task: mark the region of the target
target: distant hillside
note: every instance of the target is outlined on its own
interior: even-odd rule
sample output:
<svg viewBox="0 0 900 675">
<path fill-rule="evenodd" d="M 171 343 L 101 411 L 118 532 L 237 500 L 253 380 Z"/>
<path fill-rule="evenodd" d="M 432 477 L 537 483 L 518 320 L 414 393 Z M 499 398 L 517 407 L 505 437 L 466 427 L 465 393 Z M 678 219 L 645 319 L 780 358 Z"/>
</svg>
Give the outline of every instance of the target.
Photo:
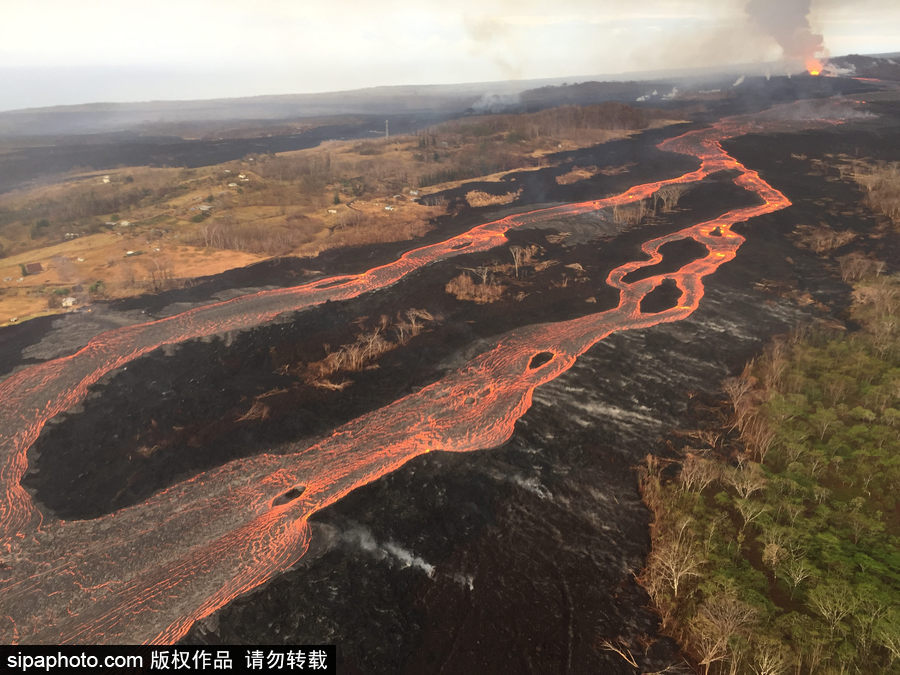
<svg viewBox="0 0 900 675">
<path fill-rule="evenodd" d="M 522 111 L 533 111 L 559 104 L 591 105 L 611 101 L 620 101 L 639 106 L 643 105 L 669 109 L 679 109 L 691 102 L 702 102 L 707 108 L 714 109 L 717 102 L 726 102 L 732 112 L 759 110 L 775 103 L 797 100 L 803 98 L 818 98 L 867 90 L 867 85 L 852 79 L 837 77 L 813 77 L 805 74 L 792 76 L 715 76 L 671 78 L 667 80 L 624 82 L 588 82 L 541 87 L 523 92 L 520 97 Z"/>
<path fill-rule="evenodd" d="M 837 69 L 842 74 L 879 79 L 900 81 L 900 53 L 867 56 L 863 55 L 851 55 L 833 58 L 829 62 L 829 66 Z"/>
<path fill-rule="evenodd" d="M 563 80 L 477 83 L 473 84 L 381 87 L 338 92 L 187 101 L 157 101 L 134 103 L 97 103 L 28 109 L 0 112 L 0 137 L 12 138 L 107 133 L 134 131 L 155 135 L 178 135 L 174 132 L 187 123 L 196 128 L 221 126 L 221 122 L 249 121 L 256 125 L 317 117 L 363 114 L 374 115 L 444 114 L 463 111 L 478 104 L 481 99 L 493 96 L 503 99 L 529 88 Z"/>
<path fill-rule="evenodd" d="M 533 111 L 563 103 L 587 105 L 611 101 L 633 102 L 655 90 L 663 101 L 676 85 L 679 90 L 727 88 L 738 78 L 786 73 L 784 64 L 756 63 L 749 64 L 612 75 L 438 85 L 383 86 L 336 92 L 175 101 L 156 101 L 125 103 L 106 102 L 13 110 L 0 112 L 0 145 L 23 147 L 46 144 L 38 139 L 50 137 L 129 133 L 144 136 L 167 136 L 185 139 L 252 137 L 301 132 L 300 125 L 310 119 L 349 115 L 446 117 L 466 113 Z M 900 80 L 900 53 L 868 56 L 850 55 L 830 60 L 840 74 Z"/>
</svg>

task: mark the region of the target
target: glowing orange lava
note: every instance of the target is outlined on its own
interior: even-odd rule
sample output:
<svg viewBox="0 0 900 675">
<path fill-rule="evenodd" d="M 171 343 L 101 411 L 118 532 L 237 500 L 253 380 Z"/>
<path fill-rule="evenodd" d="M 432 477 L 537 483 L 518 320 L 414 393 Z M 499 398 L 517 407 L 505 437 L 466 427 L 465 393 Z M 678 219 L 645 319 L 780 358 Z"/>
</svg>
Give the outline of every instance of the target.
<svg viewBox="0 0 900 675">
<path fill-rule="evenodd" d="M 814 57 L 810 57 L 805 64 L 806 69 L 809 74 L 813 76 L 819 76 L 822 71 L 823 65 L 822 61 Z"/>
<path fill-rule="evenodd" d="M 421 454 L 434 450 L 463 452 L 499 446 L 510 437 L 517 421 L 530 406 L 534 389 L 566 372 L 581 354 L 613 332 L 681 320 L 695 311 L 703 295 L 702 279 L 734 256 L 743 239 L 731 225 L 789 206 L 787 198 L 725 152 L 719 142 L 750 130 L 785 127 L 778 116 L 736 117 L 662 142 L 661 149 L 699 157 L 701 168 L 678 177 L 637 186 L 612 197 L 515 214 L 477 227 L 446 241 L 411 250 L 393 262 L 364 272 L 250 295 L 193 309 L 176 316 L 101 333 L 75 354 L 22 369 L 0 383 L 0 486 L 6 495 L 0 506 L 0 597 L 0 640 L 6 643 L 171 643 L 183 636 L 193 623 L 292 565 L 307 550 L 309 515 Z M 607 282 L 621 293 L 616 308 L 564 322 L 526 326 L 498 337 L 496 346 L 428 387 L 337 428 L 331 436 L 311 447 L 295 447 L 293 454 L 265 455 L 234 461 L 173 486 L 140 503 L 92 520 L 72 521 L 44 518 L 20 483 L 27 467 L 26 452 L 49 419 L 77 404 L 103 375 L 162 345 L 259 325 L 285 313 L 383 288 L 429 263 L 505 244 L 504 232 L 647 198 L 665 185 L 696 182 L 719 170 L 737 171 L 735 183 L 759 196 L 759 205 L 733 209 L 715 218 L 643 243 L 649 261 L 627 262 L 610 272 Z M 660 246 L 688 237 L 704 245 L 709 253 L 672 273 L 624 283 L 627 273 L 661 261 Z M 673 279 L 682 293 L 676 307 L 654 314 L 641 312 L 640 301 L 666 278 Z M 534 355 L 549 352 L 553 357 L 532 368 Z"/>
</svg>

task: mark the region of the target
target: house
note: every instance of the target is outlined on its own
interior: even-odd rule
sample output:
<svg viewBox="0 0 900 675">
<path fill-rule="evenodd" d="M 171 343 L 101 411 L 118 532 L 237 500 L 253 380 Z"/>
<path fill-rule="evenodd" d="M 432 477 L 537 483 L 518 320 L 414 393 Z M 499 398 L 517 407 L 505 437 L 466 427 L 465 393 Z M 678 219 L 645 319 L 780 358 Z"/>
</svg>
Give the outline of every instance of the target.
<svg viewBox="0 0 900 675">
<path fill-rule="evenodd" d="M 77 300 L 74 296 L 68 296 L 62 299 L 61 304 L 63 308 L 71 308 L 76 304 Z"/>
<path fill-rule="evenodd" d="M 110 182 L 110 176 L 108 175 L 104 175 L 102 178 L 102 183 L 105 184 L 109 184 Z"/>
<path fill-rule="evenodd" d="M 337 210 L 332 208 L 331 208 L 326 211 L 330 214 L 337 214 Z"/>
<path fill-rule="evenodd" d="M 238 187 L 237 183 L 231 182 L 232 183 L 228 183 L 228 187 Z"/>
<path fill-rule="evenodd" d="M 386 211 L 393 211 L 395 210 L 393 206 L 389 205 L 387 206 L 385 206 L 384 209 Z"/>
<path fill-rule="evenodd" d="M 213 207 L 212 206 L 207 204 L 203 204 L 198 207 L 201 212 L 206 212 L 210 211 Z"/>
<path fill-rule="evenodd" d="M 38 274 L 43 271 L 43 265 L 39 262 L 35 262 L 33 263 L 26 263 L 24 266 L 25 272 L 27 275 Z"/>
</svg>

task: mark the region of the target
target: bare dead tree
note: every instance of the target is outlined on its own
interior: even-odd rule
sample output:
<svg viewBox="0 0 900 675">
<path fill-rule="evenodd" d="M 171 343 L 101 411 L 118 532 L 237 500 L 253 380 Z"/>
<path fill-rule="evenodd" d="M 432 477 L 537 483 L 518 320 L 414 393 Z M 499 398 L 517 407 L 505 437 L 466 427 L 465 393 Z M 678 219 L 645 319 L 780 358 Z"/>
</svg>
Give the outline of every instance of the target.
<svg viewBox="0 0 900 675">
<path fill-rule="evenodd" d="M 519 277 L 519 267 L 522 262 L 525 252 L 525 251 L 522 247 L 515 245 L 509 247 L 509 250 L 513 258 L 514 262 L 515 271 L 515 275 L 518 280 Z"/>
<path fill-rule="evenodd" d="M 696 546 L 687 528 L 689 523 L 685 520 L 668 541 L 663 541 L 650 555 L 650 566 L 651 574 L 662 578 L 671 587 L 674 597 L 678 597 L 679 590 L 687 578 L 699 576 L 700 570 L 705 561 Z"/>
<path fill-rule="evenodd" d="M 784 575 L 791 587 L 791 598 L 799 585 L 804 581 L 811 576 L 812 570 L 804 558 L 800 555 L 791 554 L 782 567 Z"/>
<path fill-rule="evenodd" d="M 764 503 L 755 501 L 750 499 L 737 499 L 735 505 L 742 519 L 742 531 L 752 522 L 759 518 L 761 515 L 767 511 L 767 507 Z"/>
<path fill-rule="evenodd" d="M 888 612 L 886 616 L 877 621 L 873 628 L 873 636 L 876 642 L 889 651 L 890 665 L 893 665 L 894 661 L 900 658 L 900 611 L 895 608 Z"/>
<path fill-rule="evenodd" d="M 642 463 L 638 465 L 637 470 L 640 489 L 642 495 L 650 508 L 654 509 L 659 506 L 661 485 L 661 469 L 659 458 L 652 454 L 648 454 Z"/>
<path fill-rule="evenodd" d="M 486 266 L 480 266 L 477 268 L 461 268 L 474 274 L 480 279 L 482 284 L 487 284 L 491 273 L 491 269 Z"/>
<path fill-rule="evenodd" d="M 731 638 L 748 631 L 757 619 L 756 609 L 738 599 L 734 593 L 724 591 L 704 600 L 690 625 L 690 632 L 705 672 L 709 672 L 710 665 L 715 662 L 724 660 L 729 654 L 729 642 Z"/>
<path fill-rule="evenodd" d="M 714 449 L 718 447 L 723 435 L 723 431 L 720 429 L 698 429 L 691 432 L 690 435 L 695 438 L 703 444 L 703 447 Z"/>
<path fill-rule="evenodd" d="M 600 645 L 602 649 L 616 653 L 621 657 L 630 665 L 635 668 L 639 668 L 637 662 L 632 653 L 626 644 L 620 640 L 617 640 L 617 645 L 605 639 L 601 641 Z"/>
<path fill-rule="evenodd" d="M 682 465 L 679 477 L 683 490 L 702 492 L 706 487 L 719 478 L 719 472 L 716 463 L 698 456 L 692 453 L 688 453 Z"/>
<path fill-rule="evenodd" d="M 772 446 L 775 439 L 775 432 L 764 418 L 759 413 L 745 416 L 741 435 L 745 442 L 756 458 L 759 463 L 763 463 L 765 458 Z"/>
<path fill-rule="evenodd" d="M 786 671 L 788 667 L 788 659 L 783 648 L 780 644 L 768 641 L 758 641 L 755 645 L 755 649 L 752 650 L 753 658 L 752 669 L 758 675 L 780 675 Z"/>
<path fill-rule="evenodd" d="M 654 194 L 654 207 L 656 208 L 658 204 L 662 204 L 662 212 L 671 212 L 677 204 L 682 194 L 682 188 L 677 185 L 669 185 L 661 188 Z"/>
<path fill-rule="evenodd" d="M 859 252 L 853 252 L 849 254 L 838 258 L 842 279 L 846 282 L 855 282 L 870 276 L 879 276 L 883 271 L 885 264 L 884 262 L 872 259 Z"/>
<path fill-rule="evenodd" d="M 746 462 L 744 466 L 725 473 L 725 479 L 735 490 L 742 499 L 747 499 L 753 494 L 763 489 L 767 485 L 767 480 L 759 464 L 752 462 Z"/>
<path fill-rule="evenodd" d="M 753 382 L 749 377 L 741 376 L 737 377 L 727 378 L 723 383 L 723 388 L 728 396 L 735 414 L 735 421 L 732 428 L 741 428 L 745 417 L 749 414 L 752 408 L 751 401 L 749 395 L 753 388 Z"/>
</svg>

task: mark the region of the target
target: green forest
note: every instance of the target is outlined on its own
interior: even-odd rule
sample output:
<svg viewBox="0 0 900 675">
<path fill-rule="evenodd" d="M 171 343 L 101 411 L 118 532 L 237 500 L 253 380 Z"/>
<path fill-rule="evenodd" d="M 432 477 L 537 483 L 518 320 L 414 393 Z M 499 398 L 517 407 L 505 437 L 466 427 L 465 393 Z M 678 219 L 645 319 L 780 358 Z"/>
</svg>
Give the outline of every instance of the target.
<svg viewBox="0 0 900 675">
<path fill-rule="evenodd" d="M 643 496 L 654 515 L 651 554 L 640 579 L 658 609 L 665 631 L 679 641 L 687 655 L 705 673 L 900 673 L 900 553 L 896 497 L 900 486 L 900 350 L 898 343 L 899 275 L 871 277 L 854 285 L 851 329 L 807 329 L 771 343 L 739 376 L 723 382 L 728 414 L 722 425 L 696 430 L 674 459 L 649 456 L 639 470 Z"/>
</svg>

